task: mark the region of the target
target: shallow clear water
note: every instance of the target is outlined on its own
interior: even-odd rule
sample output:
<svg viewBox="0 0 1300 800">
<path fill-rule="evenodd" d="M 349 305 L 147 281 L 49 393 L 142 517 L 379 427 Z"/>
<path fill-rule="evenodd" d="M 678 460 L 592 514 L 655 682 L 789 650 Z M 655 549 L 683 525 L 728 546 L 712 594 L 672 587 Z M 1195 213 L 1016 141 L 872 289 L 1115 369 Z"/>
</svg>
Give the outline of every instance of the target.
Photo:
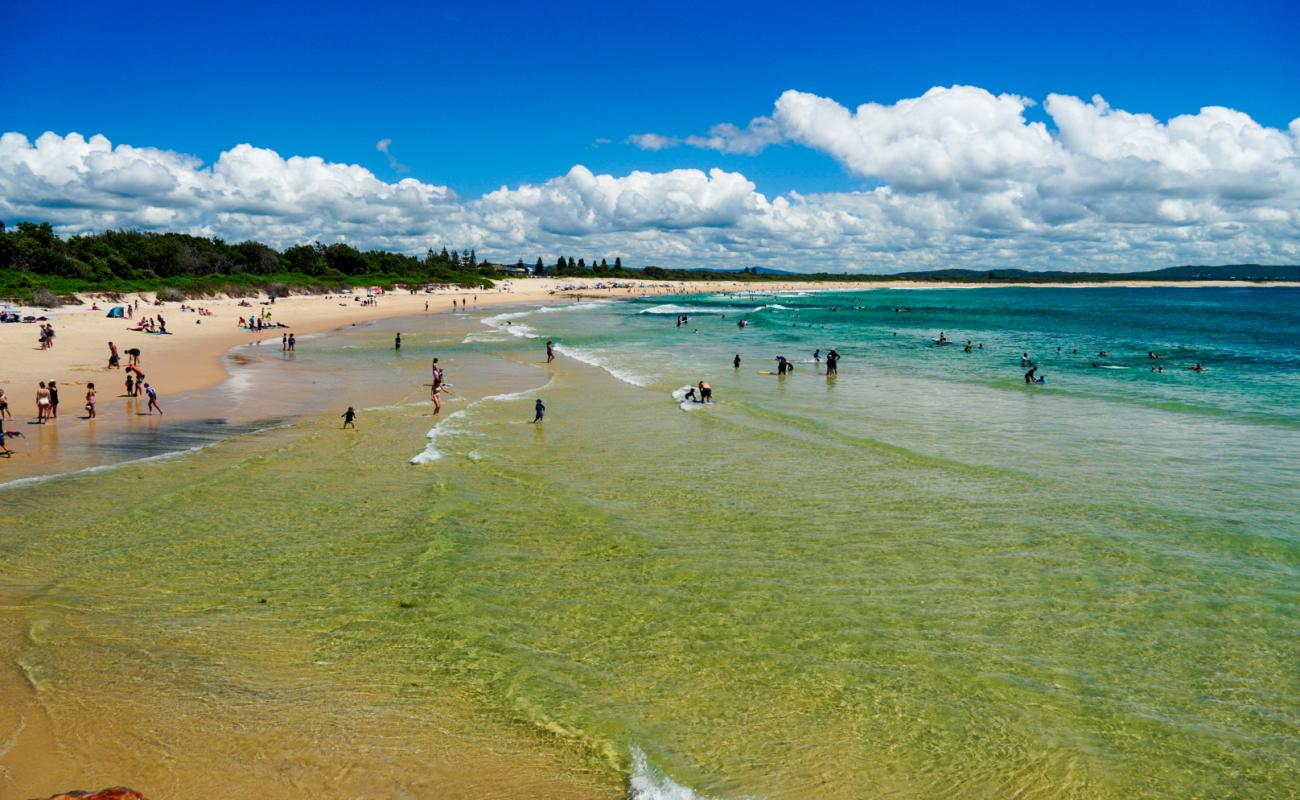
<svg viewBox="0 0 1300 800">
<path fill-rule="evenodd" d="M 366 381 L 400 377 L 383 407 L 363 413 L 356 434 L 340 432 L 330 414 L 162 463 L 50 482 L 7 496 L 17 531 L 0 540 L 5 585 L 28 587 L 5 613 L 37 630 L 13 655 L 50 697 L 123 691 L 99 669 L 138 663 L 97 644 L 95 669 L 85 668 L 88 639 L 150 644 L 146 681 L 181 706 L 262 692 L 310 716 L 319 693 L 266 686 L 269 665 L 335 689 L 340 702 L 418 716 L 449 702 L 521 734 L 559 759 L 550 767 L 648 796 L 673 792 L 669 778 L 702 794 L 731 797 L 1288 797 L 1300 778 L 1297 580 L 1300 570 L 1300 293 L 1293 290 L 980 289 L 657 299 L 400 323 L 321 340 L 306 358 Z M 436 352 L 457 389 L 433 435 L 418 383 Z M 844 355 L 837 379 L 804 362 L 787 378 L 763 375 L 778 353 L 800 362 L 833 345 Z M 683 413 L 671 392 L 706 378 L 718 402 Z M 1021 352 L 1041 361 L 1048 385 L 1024 386 Z M 401 365 L 385 350 L 397 325 L 406 340 Z M 938 330 L 984 351 L 933 345 Z M 560 344 L 555 365 L 540 364 L 546 338 Z M 546 422 L 529 426 L 536 396 L 547 402 Z M 386 776 L 413 768 L 393 755 Z"/>
</svg>

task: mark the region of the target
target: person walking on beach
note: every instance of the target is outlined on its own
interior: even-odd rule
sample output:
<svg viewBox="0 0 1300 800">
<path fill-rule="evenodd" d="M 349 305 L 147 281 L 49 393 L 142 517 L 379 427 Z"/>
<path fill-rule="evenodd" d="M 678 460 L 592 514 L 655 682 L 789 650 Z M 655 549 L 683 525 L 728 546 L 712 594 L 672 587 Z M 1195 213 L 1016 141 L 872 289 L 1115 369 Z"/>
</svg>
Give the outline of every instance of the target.
<svg viewBox="0 0 1300 800">
<path fill-rule="evenodd" d="M 545 407 L 541 398 L 537 398 L 535 405 L 535 417 L 532 423 L 534 424 L 542 422 L 545 414 Z"/>
<path fill-rule="evenodd" d="M 837 375 L 838 369 L 838 361 L 840 356 L 835 348 L 831 348 L 826 355 L 826 375 Z"/>
<path fill-rule="evenodd" d="M 13 419 L 9 407 L 6 391 L 0 386 L 0 420 L 7 418 Z"/>
<path fill-rule="evenodd" d="M 135 384 L 133 372 L 128 370 L 126 373 L 125 388 L 127 397 L 135 397 Z"/>
<path fill-rule="evenodd" d="M 148 398 L 148 403 L 147 407 L 149 415 L 152 415 L 155 408 L 160 416 L 163 414 L 162 410 L 157 401 L 157 394 L 155 388 L 148 383 L 144 384 L 146 394 Z"/>
<path fill-rule="evenodd" d="M 349 427 L 356 428 L 354 420 L 355 420 L 356 414 L 354 407 L 349 406 L 342 416 L 344 421 L 342 427 L 345 429 Z"/>
<path fill-rule="evenodd" d="M 282 352 L 287 352 L 288 348 L 288 333 L 282 333 Z"/>
<path fill-rule="evenodd" d="M 424 300 L 424 311 L 427 313 L 429 309 L 429 304 L 428 300 Z"/>
<path fill-rule="evenodd" d="M 49 410 L 48 419 L 57 419 L 57 411 L 59 403 L 59 398 L 58 389 L 55 381 L 51 380 L 48 385 L 49 399 Z"/>
<path fill-rule="evenodd" d="M 120 357 L 117 348 L 113 342 L 109 340 L 108 345 L 110 352 L 108 364 L 108 369 L 120 368 Z"/>
<path fill-rule="evenodd" d="M 44 381 L 40 381 L 38 387 L 36 394 L 36 402 L 38 414 L 37 424 L 44 424 L 49 413 L 50 399 L 50 393 Z"/>
<path fill-rule="evenodd" d="M 87 419 L 91 420 L 96 419 L 96 391 L 94 382 L 87 383 L 86 399 L 85 408 L 88 414 Z"/>
<path fill-rule="evenodd" d="M 546 362 L 549 363 L 553 362 L 555 358 L 554 353 L 554 349 L 553 341 L 548 340 L 546 343 L 546 356 L 547 354 Z"/>
</svg>

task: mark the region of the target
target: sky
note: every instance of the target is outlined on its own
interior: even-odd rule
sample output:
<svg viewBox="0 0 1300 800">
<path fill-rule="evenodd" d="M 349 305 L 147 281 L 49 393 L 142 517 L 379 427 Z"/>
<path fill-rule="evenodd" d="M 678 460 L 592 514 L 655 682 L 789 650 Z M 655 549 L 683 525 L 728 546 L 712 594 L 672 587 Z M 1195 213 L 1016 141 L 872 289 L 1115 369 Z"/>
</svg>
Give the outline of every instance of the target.
<svg viewBox="0 0 1300 800">
<path fill-rule="evenodd" d="M 494 260 L 620 257 L 629 264 L 878 272 L 945 267 L 1126 270 L 1190 263 L 1300 263 L 1300 6 L 1294 2 L 1170 3 L 598 3 L 96 3 L 16 0 L 3 12 L 10 35 L 0 53 L 0 220 L 51 221 L 62 235 L 113 228 L 172 230 L 283 245 L 320 240 L 419 253 L 430 247 L 472 248 Z"/>
</svg>

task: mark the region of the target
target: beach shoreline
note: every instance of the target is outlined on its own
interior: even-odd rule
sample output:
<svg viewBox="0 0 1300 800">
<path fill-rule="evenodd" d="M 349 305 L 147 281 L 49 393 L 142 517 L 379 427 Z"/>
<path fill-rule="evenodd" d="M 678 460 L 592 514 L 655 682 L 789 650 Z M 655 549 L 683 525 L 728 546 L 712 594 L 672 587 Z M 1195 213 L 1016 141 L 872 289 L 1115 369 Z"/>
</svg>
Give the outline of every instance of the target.
<svg viewBox="0 0 1300 800">
<path fill-rule="evenodd" d="M 225 355 L 240 344 L 271 343 L 279 335 L 291 332 L 299 337 L 387 319 L 425 314 L 452 311 L 451 301 L 468 303 L 468 308 L 487 308 L 501 305 L 544 304 L 577 299 L 623 299 L 646 296 L 727 292 L 850 291 L 902 289 L 1025 288 L 1124 288 L 1295 287 L 1297 283 L 1246 284 L 1220 281 L 1036 284 L 887 281 L 833 284 L 793 280 L 758 284 L 732 281 L 705 282 L 639 281 L 616 288 L 596 288 L 602 282 L 593 278 L 543 278 L 506 282 L 491 290 L 456 289 L 414 294 L 391 292 L 380 297 L 375 305 L 363 305 L 355 295 L 293 295 L 266 306 L 262 300 L 242 307 L 243 298 L 216 298 L 153 305 L 154 296 L 148 293 L 115 301 L 94 294 L 80 298 L 85 305 L 51 309 L 21 308 L 23 315 L 48 316 L 56 331 L 55 346 L 45 351 L 36 346 L 37 325 L 0 324 L 0 341 L 8 354 L 0 368 L 0 386 L 7 390 L 14 419 L 35 418 L 35 391 L 38 381 L 57 380 L 63 394 L 61 406 L 79 411 L 87 382 L 95 382 L 102 396 L 113 396 L 124 377 L 121 370 L 107 369 L 109 340 L 116 343 L 126 364 L 125 350 L 136 346 L 142 350 L 141 367 L 163 397 L 215 386 L 230 375 L 222 364 Z M 235 327 L 239 318 L 264 308 L 272 311 L 272 321 L 289 325 L 255 332 Z M 167 316 L 170 336 L 152 336 L 127 329 L 141 318 L 161 312 Z M 141 303 L 133 321 L 105 317 L 109 308 L 136 299 Z M 181 305 L 211 312 L 208 316 L 180 310 Z"/>
</svg>

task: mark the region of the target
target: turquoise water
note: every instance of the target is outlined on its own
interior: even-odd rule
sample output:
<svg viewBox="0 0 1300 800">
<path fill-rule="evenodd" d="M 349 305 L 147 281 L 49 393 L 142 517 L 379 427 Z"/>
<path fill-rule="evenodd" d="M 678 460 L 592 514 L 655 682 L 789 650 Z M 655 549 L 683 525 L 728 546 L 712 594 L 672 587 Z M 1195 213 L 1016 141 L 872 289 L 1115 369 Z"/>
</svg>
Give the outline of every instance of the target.
<svg viewBox="0 0 1300 800">
<path fill-rule="evenodd" d="M 17 535 L 3 542 L 7 576 L 43 589 L 20 609 L 44 631 L 20 658 L 45 683 L 100 694 L 76 632 L 92 628 L 111 641 L 149 641 L 155 681 L 202 706 L 214 690 L 187 668 L 218 649 L 223 693 L 269 697 L 310 715 L 317 693 L 281 694 L 260 683 L 269 651 L 327 686 L 366 686 L 366 708 L 414 716 L 449 697 L 529 736 L 577 774 L 603 776 L 613 797 L 1269 798 L 1293 796 L 1300 781 L 1300 414 L 1300 292 L 1284 289 L 979 289 L 686 297 L 578 304 L 393 322 L 321 340 L 300 352 L 302 369 L 345 369 L 354 380 L 332 389 L 341 403 L 366 407 L 354 435 L 322 415 L 182 459 L 44 484 L 41 496 L 10 496 Z M 439 356 L 457 390 L 436 426 L 421 402 L 428 357 Z M 714 385 L 716 404 L 683 408 L 671 393 L 702 378 Z M 826 377 L 810 355 L 835 346 L 843 356 L 838 377 Z M 1024 385 L 1021 353 L 1041 362 L 1047 385 Z M 777 354 L 796 362 L 792 376 L 765 375 Z M 410 766 L 394 751 L 384 762 L 397 785 Z M 378 769 L 358 742 L 355 774 Z M 984 350 L 934 345 L 938 331 Z M 535 398 L 546 400 L 546 422 L 530 426 Z M 400 356 L 388 350 L 393 328 L 409 343 Z M 557 362 L 541 363 L 546 339 L 558 343 Z M 103 496 L 129 499 L 105 511 L 94 505 Z M 383 406 L 356 402 L 380 386 Z M 147 478 L 149 496 L 127 496 Z"/>
</svg>

